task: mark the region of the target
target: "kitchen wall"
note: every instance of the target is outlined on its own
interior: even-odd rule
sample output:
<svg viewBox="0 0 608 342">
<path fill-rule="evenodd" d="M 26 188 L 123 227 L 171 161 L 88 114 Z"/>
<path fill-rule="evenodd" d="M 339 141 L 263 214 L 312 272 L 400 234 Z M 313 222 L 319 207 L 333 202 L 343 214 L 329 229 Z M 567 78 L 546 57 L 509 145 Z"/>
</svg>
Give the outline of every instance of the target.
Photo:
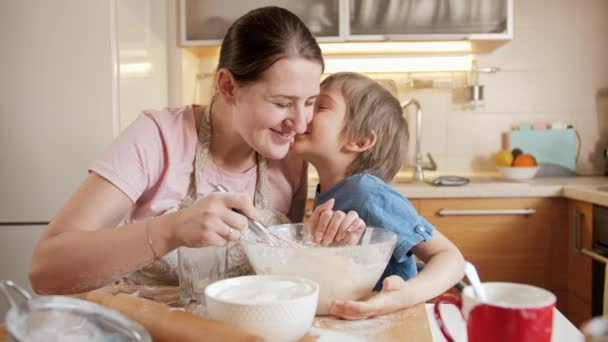
<svg viewBox="0 0 608 342">
<path fill-rule="evenodd" d="M 480 83 L 485 85 L 485 105 L 472 110 L 463 108 L 462 104 L 453 103 L 451 90 L 445 89 L 415 89 L 400 94 L 401 98 L 413 97 L 419 100 L 424 110 L 422 148 L 424 153 L 430 152 L 438 162 L 440 173 L 491 172 L 495 170 L 492 155 L 501 148 L 500 132 L 509 130 L 511 125 L 523 123 L 561 121 L 574 125 L 582 137 L 581 151 L 577 166 L 580 174 L 600 173 L 603 166 L 601 153 L 608 140 L 608 27 L 608 0 L 514 0 L 514 39 L 488 54 L 481 55 L 477 58 L 481 67 L 496 66 L 502 68 L 498 74 L 480 74 Z M 185 102 L 198 101 L 205 103 L 208 99 L 211 80 L 205 79 L 192 86 L 192 55 L 182 57 L 181 65 L 174 68 L 188 69 L 189 84 L 180 100 Z M 204 72 L 213 72 L 216 58 L 200 58 L 198 68 Z"/>
<path fill-rule="evenodd" d="M 482 74 L 479 79 L 486 87 L 486 108 L 466 112 L 452 106 L 449 94 L 436 91 L 416 91 L 410 95 L 418 98 L 427 110 L 424 133 L 424 149 L 437 156 L 440 170 L 493 170 L 491 154 L 500 148 L 499 132 L 508 130 L 511 125 L 528 122 L 546 122 L 558 120 L 573 124 L 580 133 L 582 140 L 581 151 L 576 170 L 584 174 L 599 173 L 603 165 L 601 154 L 603 147 L 608 141 L 608 22 L 608 1 L 602 0 L 573 1 L 569 0 L 514 0 L 514 39 L 490 54 L 477 56 L 481 66 L 498 66 L 503 70 L 496 74 Z"/>
</svg>

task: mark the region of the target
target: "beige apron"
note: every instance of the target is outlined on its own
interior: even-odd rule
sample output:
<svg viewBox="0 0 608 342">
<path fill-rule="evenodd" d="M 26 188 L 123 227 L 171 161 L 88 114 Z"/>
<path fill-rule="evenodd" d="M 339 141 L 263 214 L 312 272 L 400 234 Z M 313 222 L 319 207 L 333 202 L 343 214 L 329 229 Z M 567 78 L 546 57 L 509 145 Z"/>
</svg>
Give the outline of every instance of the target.
<svg viewBox="0 0 608 342">
<path fill-rule="evenodd" d="M 208 157 L 211 139 L 210 107 L 203 107 L 201 114 L 201 120 L 198 132 L 198 139 L 194 162 L 195 166 L 188 193 L 179 205 L 166 211 L 165 214 L 189 207 L 206 195 L 197 191 L 208 180 L 203 178 L 203 169 Z M 153 285 L 178 285 L 177 269 L 178 268 L 177 249 L 164 256 L 119 281 L 121 283 Z M 270 208 L 270 193 L 268 183 L 268 170 L 265 158 L 257 153 L 257 171 L 254 204 L 263 218 L 263 222 L 268 225 L 288 223 L 289 219 L 285 215 Z M 239 242 L 233 242 L 228 245 L 228 266 L 227 277 L 233 277 L 242 275 L 253 274 L 253 270 L 247 259 L 244 250 Z"/>
</svg>

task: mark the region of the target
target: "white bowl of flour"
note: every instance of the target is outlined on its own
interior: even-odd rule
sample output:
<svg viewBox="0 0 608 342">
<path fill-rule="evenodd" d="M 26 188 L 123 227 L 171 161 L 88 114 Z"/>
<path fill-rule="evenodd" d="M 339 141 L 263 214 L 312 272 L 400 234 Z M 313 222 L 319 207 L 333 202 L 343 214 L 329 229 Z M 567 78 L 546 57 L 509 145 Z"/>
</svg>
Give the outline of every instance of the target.
<svg viewBox="0 0 608 342">
<path fill-rule="evenodd" d="M 253 234 L 248 234 L 241 240 L 250 262 L 257 274 L 297 276 L 313 280 L 320 285 L 319 300 L 316 315 L 327 315 L 333 299 L 346 300 L 358 300 L 369 294 L 383 273 L 393 252 L 397 239 L 396 234 L 386 229 L 368 227 L 358 244 L 345 246 L 330 246 L 326 247 L 308 243 L 309 238 L 302 223 L 281 225 L 268 227 L 274 232 L 291 241 L 299 242 L 301 246 L 296 248 L 292 247 L 273 246 L 257 241 Z"/>
<path fill-rule="evenodd" d="M 236 326 L 244 330 L 270 341 L 292 341 L 300 338 L 311 328 L 315 315 L 319 291 L 319 286 L 316 282 L 299 277 L 287 276 L 255 275 L 227 279 L 216 282 L 205 288 L 205 296 L 208 317 L 212 319 Z"/>
</svg>

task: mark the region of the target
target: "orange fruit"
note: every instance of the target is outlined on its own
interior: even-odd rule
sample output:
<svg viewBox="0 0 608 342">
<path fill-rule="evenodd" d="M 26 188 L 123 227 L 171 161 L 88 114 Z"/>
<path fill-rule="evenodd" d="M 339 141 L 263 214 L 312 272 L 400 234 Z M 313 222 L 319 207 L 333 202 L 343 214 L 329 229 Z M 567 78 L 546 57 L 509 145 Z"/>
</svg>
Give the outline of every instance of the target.
<svg viewBox="0 0 608 342">
<path fill-rule="evenodd" d="M 516 157 L 513 162 L 513 166 L 516 167 L 532 167 L 536 166 L 536 162 L 535 158 L 531 155 L 527 154 L 521 154 Z"/>
</svg>

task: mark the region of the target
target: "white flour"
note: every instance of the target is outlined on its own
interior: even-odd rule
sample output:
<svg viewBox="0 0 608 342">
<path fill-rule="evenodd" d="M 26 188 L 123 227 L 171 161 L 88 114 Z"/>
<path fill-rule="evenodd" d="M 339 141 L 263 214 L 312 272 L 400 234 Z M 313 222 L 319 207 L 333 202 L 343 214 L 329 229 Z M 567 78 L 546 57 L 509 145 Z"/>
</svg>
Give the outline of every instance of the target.
<svg viewBox="0 0 608 342">
<path fill-rule="evenodd" d="M 104 332 L 96 325 L 87 319 L 82 317 L 77 316 L 64 311 L 59 311 L 45 310 L 32 313 L 20 321 L 21 331 L 27 331 L 23 340 L 30 342 L 61 342 L 84 341 L 103 342 L 105 339 Z"/>
<path fill-rule="evenodd" d="M 358 300 L 369 293 L 383 272 L 391 252 L 378 246 L 373 245 L 337 248 L 313 248 L 277 249 L 270 250 L 258 245 L 249 245 L 248 256 L 257 274 L 288 275 L 294 275 L 314 280 L 320 285 L 319 300 L 317 311 L 317 315 L 327 315 L 333 299 L 348 300 Z"/>
<path fill-rule="evenodd" d="M 228 288 L 218 294 L 218 299 L 229 301 L 235 301 L 240 303 L 257 304 L 268 304 L 302 297 L 311 294 L 315 289 L 312 285 L 302 282 L 287 280 L 277 280 L 269 279 L 266 281 L 262 281 L 244 286 L 241 285 Z"/>
</svg>

